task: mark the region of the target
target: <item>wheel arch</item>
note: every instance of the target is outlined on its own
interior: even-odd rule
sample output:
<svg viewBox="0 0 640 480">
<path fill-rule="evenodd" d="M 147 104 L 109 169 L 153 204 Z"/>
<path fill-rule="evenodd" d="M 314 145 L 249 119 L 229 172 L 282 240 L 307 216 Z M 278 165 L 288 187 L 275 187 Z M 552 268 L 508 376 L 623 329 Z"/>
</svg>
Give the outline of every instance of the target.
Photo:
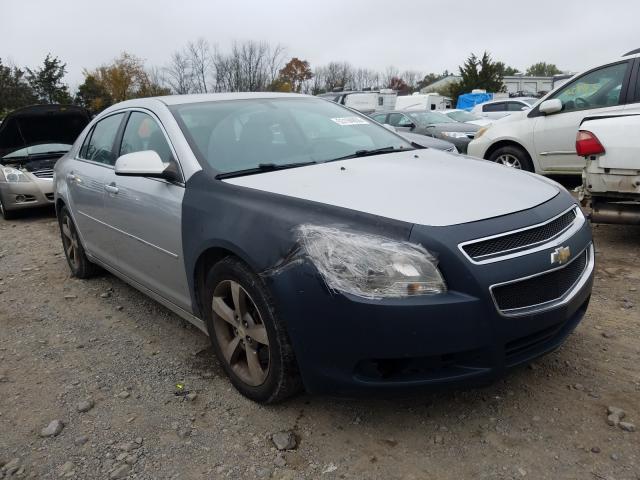
<svg viewBox="0 0 640 480">
<path fill-rule="evenodd" d="M 66 202 L 61 198 L 59 196 L 56 200 L 55 204 L 55 208 L 56 216 L 59 216 L 61 209 L 66 206 Z"/>
<path fill-rule="evenodd" d="M 505 140 L 500 140 L 492 144 L 485 152 L 484 159 L 488 160 L 494 152 L 500 148 L 507 146 L 511 146 L 519 148 L 523 150 L 527 155 L 533 166 L 533 158 L 531 154 L 526 147 L 519 142 L 514 140 L 508 139 L 503 139 Z"/>
<path fill-rule="evenodd" d="M 214 244 L 204 248 L 197 257 L 191 271 L 191 279 L 193 284 L 194 302 L 194 309 L 196 314 L 199 318 L 203 318 L 202 314 L 205 280 L 208 272 L 215 264 L 228 257 L 236 257 L 248 265 L 251 270 L 256 271 L 255 266 L 248 260 L 247 255 L 228 245 L 218 244 Z"/>
</svg>

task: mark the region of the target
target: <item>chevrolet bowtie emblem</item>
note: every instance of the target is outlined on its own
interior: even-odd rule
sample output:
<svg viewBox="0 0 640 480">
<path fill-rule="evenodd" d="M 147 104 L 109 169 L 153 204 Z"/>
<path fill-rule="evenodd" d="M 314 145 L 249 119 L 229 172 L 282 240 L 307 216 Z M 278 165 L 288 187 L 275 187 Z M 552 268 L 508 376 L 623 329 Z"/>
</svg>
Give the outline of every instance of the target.
<svg viewBox="0 0 640 480">
<path fill-rule="evenodd" d="M 556 263 L 561 265 L 566 263 L 571 257 L 571 252 L 570 247 L 557 247 L 551 254 L 551 263 L 556 265 Z"/>
</svg>

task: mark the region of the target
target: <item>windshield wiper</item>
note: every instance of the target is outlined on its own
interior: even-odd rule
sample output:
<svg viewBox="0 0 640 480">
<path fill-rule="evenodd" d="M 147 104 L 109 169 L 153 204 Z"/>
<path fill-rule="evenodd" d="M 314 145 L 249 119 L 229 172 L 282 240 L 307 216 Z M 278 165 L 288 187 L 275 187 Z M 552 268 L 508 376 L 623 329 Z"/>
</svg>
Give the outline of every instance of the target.
<svg viewBox="0 0 640 480">
<path fill-rule="evenodd" d="M 330 160 L 327 160 L 327 162 L 331 162 L 341 160 L 361 157 L 370 156 L 389 153 L 397 151 L 407 151 L 411 149 L 398 148 L 391 146 L 381 147 L 381 148 L 366 150 L 359 150 L 352 154 Z"/>
<path fill-rule="evenodd" d="M 316 164 L 319 162 L 313 161 L 309 161 L 307 162 L 302 162 L 286 164 L 262 163 L 257 166 L 252 168 L 217 174 L 215 179 L 223 179 L 262 173 L 300 167 Z"/>
</svg>

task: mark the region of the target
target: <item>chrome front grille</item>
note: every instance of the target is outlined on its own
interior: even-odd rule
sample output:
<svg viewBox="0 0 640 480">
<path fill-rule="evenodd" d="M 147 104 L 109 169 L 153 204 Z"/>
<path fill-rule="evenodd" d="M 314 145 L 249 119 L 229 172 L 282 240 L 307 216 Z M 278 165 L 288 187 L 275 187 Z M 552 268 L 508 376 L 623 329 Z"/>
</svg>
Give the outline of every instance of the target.
<svg viewBox="0 0 640 480">
<path fill-rule="evenodd" d="M 502 314 L 506 316 L 516 316 L 535 313 L 557 307 L 564 304 L 574 296 L 586 282 L 593 271 L 594 261 L 593 247 L 591 243 L 587 248 L 573 258 L 570 262 L 563 266 L 531 276 L 496 285 L 490 286 L 490 291 L 497 309 Z"/>
<path fill-rule="evenodd" d="M 52 179 L 53 177 L 53 169 L 41 169 L 33 172 L 31 173 L 35 176 L 39 178 L 43 178 Z"/>
<path fill-rule="evenodd" d="M 572 233 L 580 227 L 584 221 L 584 217 L 576 205 L 570 209 L 543 223 L 521 229 L 463 243 L 458 246 L 472 262 L 481 264 L 496 261 L 545 248 L 547 244 L 570 232 Z"/>
</svg>

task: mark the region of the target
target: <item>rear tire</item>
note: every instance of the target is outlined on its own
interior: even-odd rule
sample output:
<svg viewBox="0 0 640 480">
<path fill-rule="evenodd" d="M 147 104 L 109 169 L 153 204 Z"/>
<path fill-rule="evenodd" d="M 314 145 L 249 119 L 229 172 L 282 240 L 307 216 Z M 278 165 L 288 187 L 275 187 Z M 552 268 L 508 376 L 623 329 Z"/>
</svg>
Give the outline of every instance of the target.
<svg viewBox="0 0 640 480">
<path fill-rule="evenodd" d="M 489 160 L 495 163 L 501 164 L 508 167 L 533 172 L 534 170 L 531 160 L 527 152 L 521 147 L 514 145 L 506 145 L 508 146 L 501 147 L 496 150 L 490 155 Z"/>
<path fill-rule="evenodd" d="M 88 259 L 74 223 L 66 206 L 63 206 L 59 212 L 58 220 L 60 229 L 63 247 L 67 261 L 73 276 L 82 279 L 90 278 L 99 272 L 100 268 Z"/>
<path fill-rule="evenodd" d="M 237 258 L 230 256 L 215 264 L 207 274 L 204 289 L 203 316 L 206 322 L 213 348 L 223 368 L 238 391 L 249 399 L 264 404 L 277 403 L 301 391 L 302 385 L 293 349 L 284 324 L 277 316 L 267 288 L 262 279 L 250 270 L 248 266 Z"/>
</svg>

